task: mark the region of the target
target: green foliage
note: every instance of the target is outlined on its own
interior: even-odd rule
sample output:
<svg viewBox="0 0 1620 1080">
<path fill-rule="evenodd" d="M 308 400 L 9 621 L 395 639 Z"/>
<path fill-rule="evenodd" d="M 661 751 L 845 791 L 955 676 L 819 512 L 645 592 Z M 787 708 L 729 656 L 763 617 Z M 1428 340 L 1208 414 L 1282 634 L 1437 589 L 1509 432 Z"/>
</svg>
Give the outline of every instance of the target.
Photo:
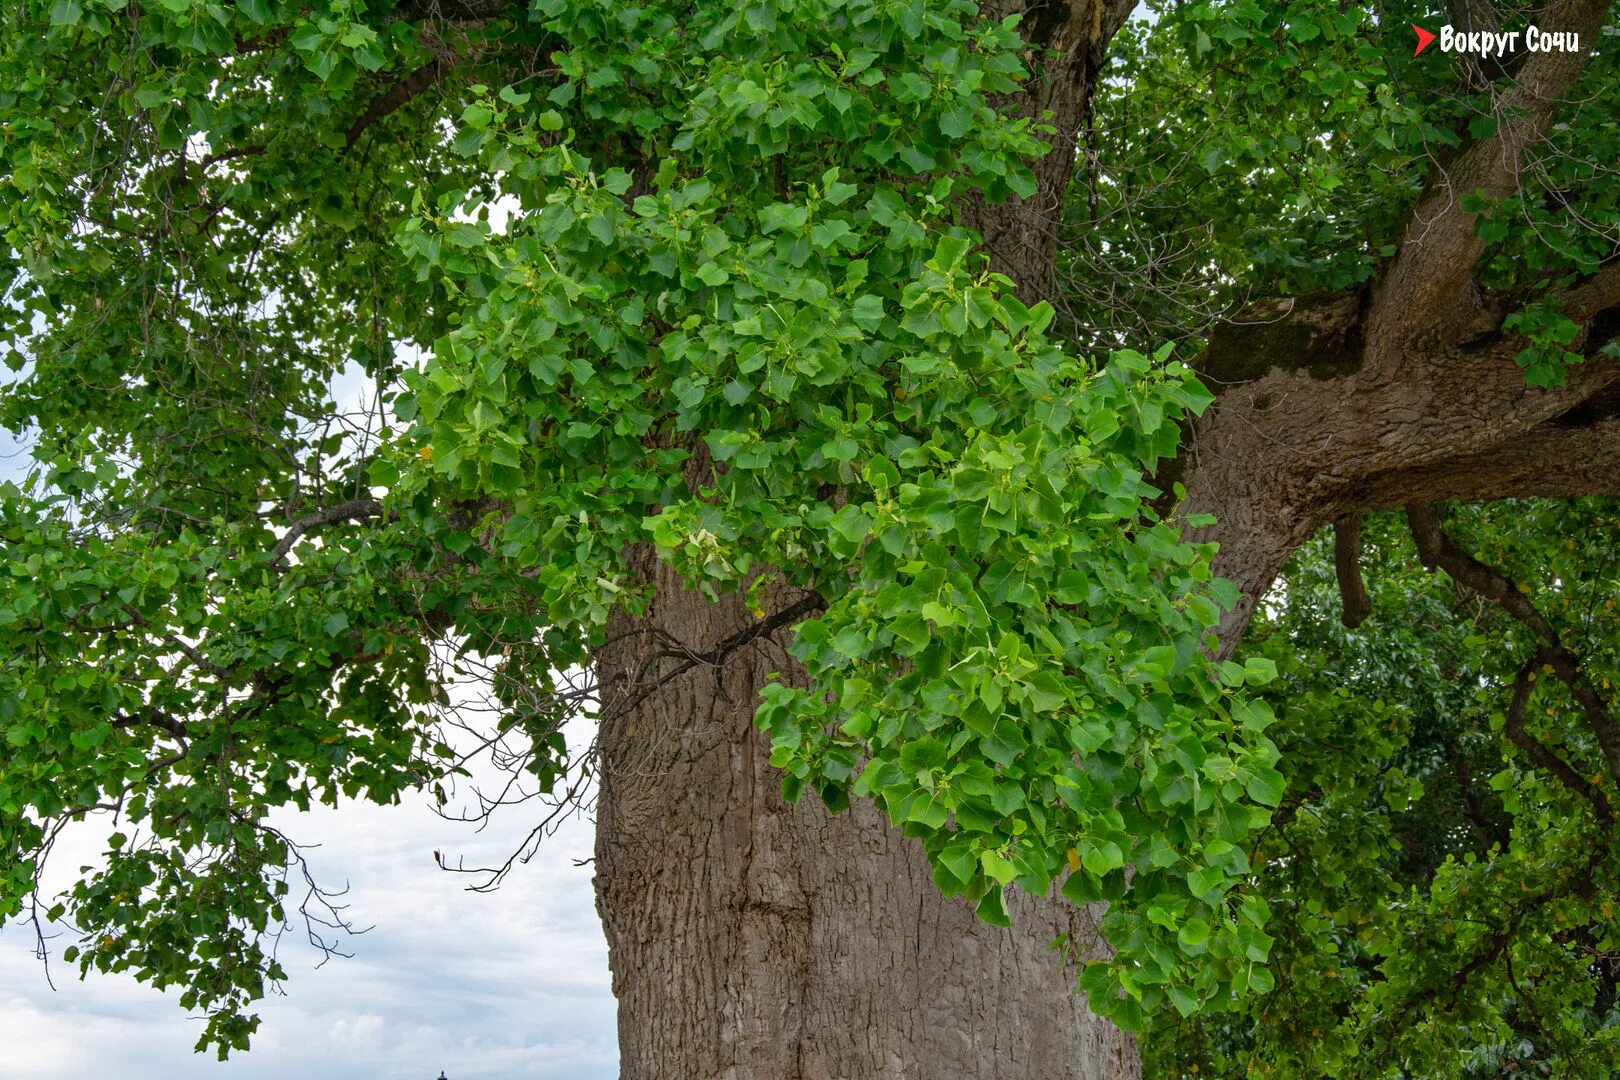
<svg viewBox="0 0 1620 1080">
<path fill-rule="evenodd" d="M 759 711 L 790 796 L 873 797 L 925 845 L 941 886 L 1001 922 L 1006 886 L 1114 901 L 1106 928 L 1119 953 L 1084 976 L 1095 1006 L 1129 1027 L 1168 999 L 1188 1011 L 1266 986 L 1266 907 L 1240 895 L 1244 844 L 1283 792 L 1263 709 L 1241 693 L 1273 675 L 1270 665 L 1212 667 L 1201 647 L 1231 593 L 1151 507 L 1150 474 L 1209 396 L 1182 365 L 1124 350 L 1096 365 L 1059 347 L 1050 306 L 1021 304 L 956 217 L 961 201 L 1029 195 L 1041 130 L 996 111 L 1027 77 L 1015 24 L 982 21 L 972 4 L 841 0 L 744 6 L 551 2 L 463 27 L 346 0 L 299 6 L 264 3 L 20 4 L 8 9 L 0 55 L 9 121 L 0 214 L 10 254 L 5 338 L 17 380 L 0 398 L 5 424 L 37 431 L 36 471 L 5 493 L 0 706 L 11 754 L 0 777 L 6 916 L 20 915 L 59 828 L 108 808 L 133 827 L 68 895 L 82 969 L 129 970 L 211 1015 L 202 1043 L 246 1045 L 249 1003 L 283 975 L 261 944 L 285 918 L 287 842 L 264 823 L 271 808 L 346 797 L 388 801 L 445 773 L 429 644 L 452 637 L 463 653 L 502 657 L 497 693 L 535 740 L 531 769 L 549 783 L 562 767 L 557 711 L 519 709 L 602 640 L 609 613 L 646 604 L 629 553 L 648 543 L 696 588 L 761 595 L 781 582 L 819 592 L 826 609 L 797 635 L 810 688 L 771 687 Z M 327 384 L 351 366 L 392 390 L 391 429 L 345 435 Z M 424 74 L 459 61 L 453 81 L 424 94 Z"/>
<path fill-rule="evenodd" d="M 1535 646 L 1522 625 L 1418 564 L 1398 514 L 1370 518 L 1365 539 L 1374 616 L 1357 632 L 1339 626 L 1331 543 L 1315 542 L 1300 551 L 1287 571 L 1280 603 L 1256 623 L 1246 653 L 1275 658 L 1281 676 L 1265 690 L 1279 718 L 1271 729 L 1289 782 L 1273 824 L 1248 850 L 1257 893 L 1270 905 L 1276 992 L 1235 1015 L 1189 1019 L 1161 1012 L 1144 1044 L 1149 1075 L 1312 1075 L 1483 1077 L 1520 1069 L 1530 1075 L 1607 1076 L 1619 1029 L 1620 871 L 1612 836 L 1581 797 L 1527 759 L 1502 731 L 1514 673 Z M 1615 611 L 1615 509 L 1611 501 L 1514 503 L 1460 512 L 1448 526 L 1478 556 L 1516 578 L 1575 650 L 1603 694 L 1620 680 L 1620 618 Z M 1557 679 L 1538 679 L 1526 721 L 1529 732 L 1608 789 L 1602 758 L 1566 688 Z"/>
<path fill-rule="evenodd" d="M 1257 298 L 1337 291 L 1372 282 L 1400 243 L 1408 210 L 1435 168 L 1448 166 L 1469 140 L 1492 135 L 1500 119 L 1492 93 L 1508 84 L 1468 59 L 1433 49 L 1414 57 L 1411 22 L 1439 31 L 1433 5 L 1292 0 L 1280 3 L 1169 0 L 1147 4 L 1154 18 L 1133 20 L 1110 46 L 1120 76 L 1102 81 L 1086 143 L 1095 152 L 1080 167 L 1065 211 L 1070 223 L 1062 256 L 1075 333 L 1111 341 L 1196 339 L 1213 317 Z M 1610 259 L 1620 203 L 1620 83 L 1612 15 L 1608 34 L 1583 44 L 1587 63 L 1546 143 L 1526 150 L 1522 190 L 1498 201 L 1456 192 L 1485 244 L 1480 283 L 1535 313 L 1539 298 Z M 1563 370 L 1562 349 L 1547 351 L 1532 337 L 1525 364 L 1533 385 L 1555 385 Z M 1546 21 L 1543 3 L 1490 4 L 1506 31 Z"/>
<path fill-rule="evenodd" d="M 524 211 L 501 236 L 465 222 L 466 202 L 446 198 L 400 232 L 422 273 L 443 272 L 446 290 L 475 298 L 400 406 L 432 463 L 432 476 L 402 479 L 448 498 L 499 495 L 501 555 L 533 574 L 548 621 L 599 631 L 612 605 L 640 603 L 625 552 L 646 539 L 696 587 L 718 593 L 780 580 L 821 593 L 828 610 L 798 628 L 795 652 L 812 676 L 808 690 L 772 687 L 759 713 L 790 799 L 812 789 L 836 809 L 853 793 L 875 798 L 929 851 L 942 889 L 970 896 L 986 919 L 1005 921 L 1000 890 L 1013 883 L 1043 894 L 1059 880 L 1073 901 L 1115 900 L 1105 931 L 1120 952 L 1086 976 L 1094 1007 L 1130 1027 L 1170 994 L 1190 1007 L 1242 993 L 1266 952 L 1265 909 L 1229 895 L 1244 868 L 1233 854 L 1281 793 L 1273 749 L 1258 729 L 1232 723 L 1235 689 L 1264 672 L 1211 669 L 1199 645 L 1233 595 L 1209 588 L 1207 558 L 1153 516 L 1145 475 L 1176 448 L 1176 420 L 1209 400 L 1184 367 L 1122 351 L 1101 371 L 1061 351 L 1047 334 L 1052 308 L 1020 304 L 950 214 L 966 189 L 994 200 L 1029 189 L 1022 156 L 1038 150 L 1022 123 L 993 123 L 985 95 L 1016 89 L 1015 38 L 1006 26 L 969 27 L 967 7 L 928 10 L 802 5 L 739 39 L 731 12 L 689 18 L 678 92 L 614 113 L 586 100 L 590 73 L 635 71 L 644 87 L 666 78 L 664 25 L 627 38 L 579 6 L 549 8 L 546 28 L 575 44 L 546 103 L 493 96 L 469 109 L 459 147 L 483 157 Z M 643 184 L 547 133 L 582 131 L 593 140 L 667 138 L 659 171 Z M 1191 916 L 1213 929 L 1192 943 L 1176 931 Z M 784 46 L 843 62 L 786 62 Z"/>
<path fill-rule="evenodd" d="M 1526 369 L 1526 381 L 1529 385 L 1551 388 L 1564 385 L 1566 367 L 1583 362 L 1581 354 L 1569 350 L 1580 333 L 1580 326 L 1557 309 L 1556 305 L 1540 302 L 1507 316 L 1503 328 L 1521 334 L 1530 344 L 1515 356 L 1516 362 Z"/>
<path fill-rule="evenodd" d="M 271 807 L 359 797 L 387 803 L 424 778 L 418 744 L 429 736 L 418 715 L 431 692 L 421 679 L 423 642 L 405 623 L 407 598 L 378 586 L 374 562 L 410 556 L 410 547 L 381 536 L 360 551 L 305 551 L 296 567 L 277 574 L 239 527 L 185 527 L 156 546 L 150 533 L 88 530 L 68 522 L 61 500 L 31 500 L 10 483 L 0 486 L 0 530 L 5 567 L 0 626 L 8 645 L 0 661 L 0 727 L 7 755 L 0 776 L 0 917 L 15 918 L 35 895 L 34 879 L 64 825 L 109 810 L 118 821 L 100 866 L 78 881 L 50 917 L 69 911 L 85 941 L 65 956 L 87 970 L 128 971 L 158 987 L 182 986 L 181 1005 L 210 1013 L 204 1041 L 243 1048 L 255 1022 L 240 1011 L 284 973 L 261 946 L 262 935 L 288 918 L 286 873 L 293 852 L 263 818 Z"/>
<path fill-rule="evenodd" d="M 252 1002 L 284 976 L 266 943 L 286 921 L 295 847 L 266 823 L 273 809 L 352 797 L 387 802 L 453 774 L 434 650 L 491 660 L 502 729 L 529 739 L 528 768 L 546 789 L 568 769 L 558 673 L 589 662 L 612 614 L 646 609 L 634 549 L 650 547 L 697 590 L 745 593 L 758 615 L 789 586 L 818 597 L 793 646 L 809 685 L 771 684 L 757 710 L 789 798 L 872 799 L 929 854 L 939 888 L 1003 923 L 1007 887 L 1110 903 L 1102 927 L 1115 952 L 1079 977 L 1095 1008 L 1128 1029 L 1149 1025 L 1162 1069 L 1480 1073 L 1499 1045 L 1551 1069 L 1583 1069 L 1613 1047 L 1613 869 L 1573 794 L 1505 748 L 1490 719 L 1529 643 L 1413 571 L 1382 568 L 1380 610 L 1423 614 L 1407 632 L 1352 639 L 1326 627 L 1325 556 L 1302 554 L 1242 661 L 1215 665 L 1204 650 L 1232 591 L 1164 516 L 1177 495 L 1152 481 L 1210 395 L 1158 341 L 1195 342 L 1211 314 L 1248 295 L 1358 286 L 1373 280 L 1433 162 L 1494 124 L 1477 77 L 1408 53 L 1408 8 L 1300 1 L 1165 4 L 1122 35 L 1072 207 L 1064 322 L 992 270 L 960 208 L 1028 195 L 1048 130 L 1008 110 L 1042 59 L 966 0 L 761 0 L 752 4 L 541 0 L 445 20 L 424 0 L 24 0 L 0 12 L 0 347 L 15 378 L 0 391 L 0 424 L 35 438 L 32 472 L 0 492 L 0 918 L 70 919 L 80 970 L 127 970 L 210 1015 L 200 1045 L 246 1046 Z M 1614 60 L 1606 41 L 1573 94 L 1584 101 L 1532 169 L 1540 198 L 1473 204 L 1490 286 L 1512 298 L 1530 382 L 1556 386 L 1570 360 L 1569 321 L 1541 297 L 1609 256 L 1586 225 L 1616 221 Z M 1567 597 L 1608 547 L 1536 555 L 1538 536 L 1606 536 L 1604 509 L 1527 507 L 1466 524 L 1483 554 Z M 111 813 L 120 831 L 56 906 L 34 886 L 62 828 Z M 1601 678 L 1617 678 L 1608 618 L 1558 609 Z M 364 422 L 333 400 L 332 381 L 360 373 L 384 394 Z M 1538 734 L 1588 768 L 1593 748 L 1537 716 Z M 1568 709 L 1561 690 L 1540 685 L 1536 709 Z"/>
</svg>

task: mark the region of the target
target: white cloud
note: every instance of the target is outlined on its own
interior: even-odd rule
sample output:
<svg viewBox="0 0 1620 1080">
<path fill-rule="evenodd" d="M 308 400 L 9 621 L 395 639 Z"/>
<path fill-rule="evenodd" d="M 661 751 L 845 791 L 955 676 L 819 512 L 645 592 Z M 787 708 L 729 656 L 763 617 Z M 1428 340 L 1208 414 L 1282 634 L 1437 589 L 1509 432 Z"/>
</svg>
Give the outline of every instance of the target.
<svg viewBox="0 0 1620 1080">
<path fill-rule="evenodd" d="M 187 1080 L 198 1077 L 388 1080 L 434 1080 L 442 1069 L 450 1080 L 593 1080 L 617 1076 L 613 1008 L 603 939 L 593 906 L 589 868 L 573 864 L 591 854 L 590 823 L 570 821 L 492 895 L 467 893 L 468 878 L 443 872 L 432 861 L 433 848 L 465 855 L 469 864 L 504 854 L 521 836 L 493 827 L 480 835 L 440 818 L 419 801 L 394 808 L 357 805 L 293 816 L 281 822 L 296 839 L 322 842 L 308 853 L 319 877 L 329 884 L 350 883 L 348 915 L 373 929 L 349 942 L 354 958 L 337 959 L 316 970 L 319 954 L 290 935 L 282 955 L 289 974 L 288 995 L 262 1002 L 263 1023 L 252 1051 L 223 1064 L 190 1051 L 201 1026 L 172 1000 L 126 977 L 93 975 L 82 984 L 58 962 L 51 968 L 59 990 L 49 990 L 24 926 L 0 933 L 0 1045 L 6 1046 L 7 1072 L 37 1080 Z M 78 866 L 78 855 L 63 849 L 63 865 Z M 519 811 L 505 824 L 520 829 Z"/>
</svg>

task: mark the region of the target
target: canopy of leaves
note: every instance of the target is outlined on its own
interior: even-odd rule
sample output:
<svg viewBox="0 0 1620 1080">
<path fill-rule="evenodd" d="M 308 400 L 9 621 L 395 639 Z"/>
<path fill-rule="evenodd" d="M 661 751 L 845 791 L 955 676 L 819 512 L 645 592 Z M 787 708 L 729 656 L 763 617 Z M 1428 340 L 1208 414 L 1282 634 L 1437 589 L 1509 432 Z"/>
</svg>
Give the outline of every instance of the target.
<svg viewBox="0 0 1620 1080">
<path fill-rule="evenodd" d="M 1399 514 L 1369 518 L 1365 542 L 1374 615 L 1359 631 L 1340 626 L 1331 543 L 1315 542 L 1296 556 L 1277 604 L 1256 623 L 1246 652 L 1275 659 L 1281 676 L 1267 688 L 1280 720 L 1271 728 L 1289 783 L 1281 808 L 1249 853 L 1257 885 L 1271 906 L 1276 991 L 1239 1017 L 1160 1017 L 1145 1044 L 1150 1071 L 1162 1075 L 1339 1075 L 1390 1076 L 1607 1075 L 1619 1029 L 1620 925 L 1614 917 L 1620 882 L 1612 820 L 1602 820 L 1587 797 L 1532 758 L 1511 730 L 1516 679 L 1540 644 L 1525 626 L 1467 588 L 1423 569 Z M 1514 578 L 1581 659 L 1592 688 L 1611 701 L 1620 678 L 1614 504 L 1595 500 L 1563 504 L 1512 503 L 1458 511 L 1447 526 L 1475 555 Z M 1519 708 L 1524 732 L 1606 796 L 1613 788 L 1603 755 L 1568 688 L 1548 666 L 1536 664 Z"/>
<path fill-rule="evenodd" d="M 1443 171 L 1469 139 L 1489 136 L 1503 121 L 1496 94 L 1528 54 L 1521 51 L 1505 65 L 1435 50 L 1413 56 L 1413 22 L 1435 30 L 1472 12 L 1493 27 L 1521 31 L 1547 14 L 1542 3 L 1455 3 L 1448 18 L 1418 4 L 1259 3 L 1148 3 L 1154 18 L 1134 20 L 1112 44 L 1114 64 L 1100 88 L 1068 210 L 1061 307 L 1077 335 L 1102 342 L 1196 339 L 1216 315 L 1231 313 L 1250 300 L 1349 289 L 1375 282 L 1379 269 L 1395 254 L 1405 216 L 1427 181 Z M 1614 34 L 1620 33 L 1612 13 L 1602 38 L 1582 41 L 1587 62 L 1546 142 L 1531 149 L 1517 193 L 1488 203 L 1465 189 L 1454 193 L 1466 209 L 1484 211 L 1477 228 L 1488 244 L 1479 284 L 1509 294 L 1522 313 L 1509 324 L 1531 340 L 1522 358 L 1533 384 L 1556 385 L 1565 364 L 1580 360 L 1565 349 L 1575 328 L 1543 295 L 1612 259 L 1620 211 L 1620 95 Z"/>
<path fill-rule="evenodd" d="M 650 546 L 697 590 L 748 592 L 760 617 L 802 603 L 794 650 L 809 682 L 773 684 L 759 707 L 789 797 L 872 798 L 929 853 L 939 887 L 1002 922 L 1006 887 L 1111 902 L 1103 930 L 1116 951 L 1081 974 L 1094 1008 L 1130 1028 L 1159 1016 L 1166 1068 L 1308 1061 L 1318 1043 L 1347 1058 L 1372 1032 L 1393 1068 L 1523 1035 L 1548 1062 L 1589 1061 L 1614 996 L 1581 960 L 1613 948 L 1607 886 L 1571 884 L 1598 826 L 1589 803 L 1458 718 L 1500 704 L 1526 644 L 1456 630 L 1455 602 L 1397 569 L 1383 579 L 1443 627 L 1357 651 L 1321 629 L 1321 573 L 1306 555 L 1245 661 L 1213 664 L 1205 647 L 1232 588 L 1210 578 L 1210 550 L 1183 542 L 1152 479 L 1210 393 L 1157 343 L 1197 340 L 1211 314 L 1253 294 L 1350 286 L 1370 279 L 1431 164 L 1488 117 L 1481 74 L 1412 60 L 1387 30 L 1407 13 L 1322 2 L 1173 4 L 1123 38 L 1125 62 L 1099 102 L 1060 307 L 1022 304 L 961 221 L 962 204 L 1026 196 L 1046 131 L 1002 110 L 1039 65 L 1013 23 L 987 20 L 966 0 L 693 2 L 414 0 L 24 0 L 0 12 L 0 209 L 6 294 L 0 423 L 36 440 L 31 475 L 0 490 L 0 917 L 67 916 L 82 934 L 80 968 L 130 971 L 211 1014 L 202 1044 L 246 1046 L 252 1001 L 283 976 L 267 940 L 289 917 L 289 842 L 266 823 L 272 809 L 346 797 L 387 801 L 451 774 L 434 649 L 490 659 L 505 730 L 529 740 L 523 764 L 548 789 L 568 767 L 557 724 L 574 707 L 560 673 L 588 663 L 612 613 L 645 610 L 633 549 Z M 1523 291 L 1532 378 L 1561 376 L 1558 313 L 1535 307 L 1538 291 L 1609 256 L 1589 222 L 1613 223 L 1615 122 L 1612 54 L 1601 47 L 1581 89 L 1588 103 L 1549 145 L 1534 198 L 1491 210 L 1495 284 Z M 107 813 L 121 830 L 57 908 L 35 890 L 62 827 Z M 1450 741 L 1477 755 L 1493 848 L 1467 841 L 1433 799 Z M 1407 1024 L 1397 1010 L 1448 991 L 1468 1023 Z M 334 377 L 360 370 L 380 393 L 366 417 L 333 401 Z M 1509 560 L 1534 558 L 1530 536 L 1485 532 Z M 1452 681 L 1418 688 L 1424 655 L 1445 655 Z M 1364 754 L 1333 753 L 1339 726 L 1367 733 Z"/>
<path fill-rule="evenodd" d="M 263 936 L 287 918 L 286 841 L 265 823 L 273 807 L 344 796 L 385 800 L 438 777 L 431 642 L 499 660 L 496 690 L 536 743 L 527 765 L 548 785 L 559 773 L 555 673 L 587 661 L 611 613 L 647 603 L 629 554 L 648 543 L 697 589 L 810 596 L 819 615 L 797 628 L 808 687 L 772 686 L 760 710 L 788 796 L 873 797 L 929 851 L 941 887 L 1002 922 L 1005 886 L 1115 900 L 1106 928 L 1119 956 L 1086 972 L 1096 1005 L 1131 1027 L 1169 995 L 1185 1008 L 1232 997 L 1263 977 L 1265 906 L 1236 896 L 1245 842 L 1283 790 L 1261 707 L 1237 692 L 1271 676 L 1269 662 L 1213 667 L 1199 645 L 1231 594 L 1209 581 L 1208 559 L 1152 511 L 1147 476 L 1175 447 L 1178 418 L 1209 399 L 1184 366 L 1123 350 L 1102 365 L 1063 350 L 1049 332 L 1052 308 L 1020 304 L 955 217 L 962 199 L 1028 195 L 1040 131 L 995 110 L 1027 77 L 1017 30 L 959 2 L 464 5 L 88 0 L 12 5 L 5 14 L 7 344 L 16 379 L 0 403 L 7 426 L 35 432 L 37 468 L 5 491 L 0 704 L 10 753 L 0 777 L 6 915 L 32 911 L 40 868 L 63 824 L 105 811 L 125 826 L 60 908 L 86 937 L 78 963 L 186 988 L 184 1003 L 212 1014 L 203 1041 L 241 1047 L 255 1024 L 243 1009 L 281 974 Z M 391 396 L 377 420 L 348 432 L 326 388 L 351 363 Z"/>
<path fill-rule="evenodd" d="M 1158 1013 L 1142 1043 L 1148 1075 L 1409 1076 L 1610 1075 L 1620 1023 L 1620 926 L 1614 918 L 1620 863 L 1606 807 L 1616 778 L 1572 687 L 1585 687 L 1611 712 L 1616 673 L 1614 505 L 1595 500 L 1457 508 L 1445 530 L 1535 607 L 1581 667 L 1573 684 L 1539 661 L 1548 639 L 1477 590 L 1425 570 L 1401 514 L 1370 516 L 1363 541 L 1373 615 L 1355 631 L 1342 627 L 1331 536 L 1298 551 L 1238 655 L 1275 661 L 1281 676 L 1264 690 L 1288 788 L 1271 823 L 1246 850 L 1253 886 L 1271 909 L 1273 993 L 1226 1015 Z M 1444 19 L 1416 6 L 1155 4 L 1156 20 L 1132 23 L 1113 46 L 1122 65 L 1101 93 L 1069 208 L 1064 313 L 1079 332 L 1100 341 L 1165 338 L 1197 342 L 1218 317 L 1257 297 L 1375 288 L 1414 198 L 1468 138 L 1489 134 L 1499 121 L 1490 89 L 1512 74 L 1465 57 L 1411 56 L 1413 21 L 1437 30 Z M 1487 204 L 1459 191 L 1489 245 L 1477 279 L 1520 307 L 1506 324 L 1530 342 L 1519 358 L 1531 383 L 1560 382 L 1573 326 L 1543 294 L 1614 259 L 1619 235 L 1615 21 L 1613 14 L 1547 143 L 1533 150 L 1516 197 Z M 1502 29 L 1524 29 L 1541 5 L 1496 5 Z"/>
</svg>

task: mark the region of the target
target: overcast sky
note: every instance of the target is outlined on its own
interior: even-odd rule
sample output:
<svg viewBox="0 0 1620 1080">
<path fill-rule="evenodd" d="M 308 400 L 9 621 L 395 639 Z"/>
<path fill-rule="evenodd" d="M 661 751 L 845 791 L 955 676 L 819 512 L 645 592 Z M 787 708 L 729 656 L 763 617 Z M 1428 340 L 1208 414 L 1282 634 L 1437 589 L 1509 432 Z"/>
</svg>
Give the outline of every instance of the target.
<svg viewBox="0 0 1620 1080">
<path fill-rule="evenodd" d="M 26 925 L 0 931 L 0 1075 L 39 1080 L 115 1077 L 120 1079 L 348 1077 L 358 1080 L 433 1080 L 442 1068 L 450 1080 L 591 1079 L 617 1076 L 605 946 L 591 900 L 590 868 L 572 864 L 590 855 L 590 823 L 577 822 L 546 842 L 539 855 L 493 894 L 469 894 L 464 879 L 437 869 L 431 851 L 467 852 L 468 862 L 506 854 L 500 843 L 515 837 L 470 836 L 466 828 L 442 821 L 420 802 L 392 808 L 358 805 L 301 815 L 289 825 L 294 838 L 322 843 L 309 857 L 322 880 L 351 886 L 349 916 L 374 928 L 349 942 L 354 955 L 315 969 L 320 955 L 290 932 L 282 954 L 290 976 L 287 996 L 266 1000 L 253 1050 L 224 1064 L 190 1050 L 201 1028 L 173 1000 L 125 977 L 93 974 L 83 983 L 60 961 L 52 966 L 57 991 L 49 989 Z M 79 866 L 79 852 L 60 850 L 61 866 Z"/>
<path fill-rule="evenodd" d="M 281 955 L 289 977 L 286 996 L 265 1000 L 252 1051 L 223 1063 L 191 1051 L 203 1025 L 166 996 L 123 976 L 92 975 L 84 982 L 59 961 L 53 964 L 54 992 L 34 952 L 32 928 L 18 925 L 0 931 L 0 1076 L 31 1080 L 337 1080 L 434 1080 L 442 1070 L 449 1080 L 600 1080 L 617 1076 L 614 1019 L 605 945 L 593 904 L 590 867 L 573 863 L 591 857 L 592 823 L 579 817 L 569 822 L 492 895 L 467 893 L 468 878 L 443 872 L 432 861 L 434 848 L 474 866 L 502 861 L 528 829 L 521 807 L 480 835 L 437 816 L 421 798 L 397 807 L 350 805 L 277 819 L 293 841 L 322 845 L 307 855 L 324 886 L 350 884 L 348 916 L 372 930 L 350 941 L 351 959 L 335 959 L 316 971 L 321 956 L 301 940 L 301 927 L 288 934 Z M 73 870 L 99 849 L 99 836 L 86 834 L 54 854 L 57 868 Z M 0 430 L 0 480 L 21 475 L 27 465 L 26 452 Z"/>
<path fill-rule="evenodd" d="M 391 808 L 358 805 L 300 815 L 289 826 L 294 838 L 323 844 L 309 856 L 322 880 L 351 886 L 349 916 L 374 928 L 349 942 L 354 955 L 315 969 L 320 955 L 290 932 L 282 953 L 290 977 L 287 996 L 266 1000 L 252 1051 L 223 1064 L 190 1050 L 202 1026 L 167 996 L 123 976 L 92 975 L 82 983 L 60 961 L 52 966 L 57 991 L 49 989 L 26 925 L 0 932 L 0 1075 L 38 1080 L 343 1077 L 358 1080 L 433 1080 L 442 1068 L 450 1080 L 595 1080 L 617 1076 L 606 951 L 591 897 L 590 868 L 572 865 L 591 854 L 590 823 L 578 821 L 547 841 L 536 858 L 491 895 L 467 893 L 464 879 L 437 869 L 431 851 L 467 852 L 468 862 L 506 854 L 500 841 L 515 842 L 513 835 L 475 837 L 417 803 Z M 61 866 L 79 866 L 79 852 L 60 850 Z"/>
</svg>

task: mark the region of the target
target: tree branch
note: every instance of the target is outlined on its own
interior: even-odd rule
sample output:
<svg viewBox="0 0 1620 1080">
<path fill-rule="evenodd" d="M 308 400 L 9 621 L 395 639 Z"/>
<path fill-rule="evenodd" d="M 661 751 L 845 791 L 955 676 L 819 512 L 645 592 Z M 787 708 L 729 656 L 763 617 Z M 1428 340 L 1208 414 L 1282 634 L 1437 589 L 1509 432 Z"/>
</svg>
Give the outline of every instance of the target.
<svg viewBox="0 0 1620 1080">
<path fill-rule="evenodd" d="M 1584 712 L 1612 777 L 1620 777 L 1620 729 L 1604 702 L 1585 677 L 1577 657 L 1563 644 L 1557 630 L 1504 573 L 1478 560 L 1443 531 L 1436 508 L 1430 503 L 1410 503 L 1405 510 L 1423 564 L 1441 568 L 1454 580 L 1490 600 L 1528 628 L 1543 643 L 1533 663 L 1549 665 L 1566 685 Z"/>
<path fill-rule="evenodd" d="M 1520 69 L 1515 82 L 1496 99 L 1496 133 L 1469 144 L 1447 168 L 1437 170 L 1408 219 L 1399 250 L 1378 291 L 1386 300 L 1370 332 L 1376 338 L 1407 339 L 1419 334 L 1451 339 L 1481 315 L 1471 279 L 1485 243 L 1475 233 L 1476 214 L 1462 210 L 1461 198 L 1476 193 L 1488 199 L 1507 197 L 1519 188 L 1526 151 L 1542 141 L 1561 104 L 1562 96 L 1581 74 L 1587 59 L 1585 52 L 1545 52 L 1529 58 Z M 1578 33 L 1583 41 L 1597 41 L 1612 0 L 1555 0 L 1541 21 L 1546 30 Z"/>
<path fill-rule="evenodd" d="M 121 713 L 110 718 L 109 723 L 113 728 L 126 729 L 139 726 L 147 726 L 159 729 L 184 742 L 187 735 L 187 728 L 184 722 L 161 710 L 153 710 L 144 716 L 131 716 Z"/>
<path fill-rule="evenodd" d="M 825 609 L 825 602 L 819 594 L 810 592 L 786 607 L 750 623 L 702 652 L 661 650 L 651 656 L 625 689 L 625 696 L 618 699 L 604 714 L 603 721 L 631 709 L 668 683 L 697 667 L 704 666 L 718 669 L 731 654 L 760 638 L 791 627 L 812 614 Z M 682 658 L 681 664 L 650 681 L 646 678 L 648 667 L 659 660 L 673 657 Z"/>
<path fill-rule="evenodd" d="M 1564 311 L 1571 317 L 1584 322 L 1601 312 L 1620 304 L 1620 260 L 1602 267 L 1565 293 L 1562 298 Z"/>
<path fill-rule="evenodd" d="M 367 129 L 407 104 L 418 95 L 435 85 L 442 77 L 448 66 L 443 60 L 436 60 L 417 69 L 395 83 L 383 94 L 372 101 L 361 115 L 349 128 L 341 154 L 346 154 L 358 141 Z"/>
<path fill-rule="evenodd" d="M 1361 625 L 1371 612 L 1371 602 L 1365 589 L 1360 567 L 1361 539 L 1364 514 L 1356 513 L 1337 519 L 1333 524 L 1335 543 L 1335 571 L 1342 603 L 1341 621 L 1347 628 L 1355 628 Z"/>
<path fill-rule="evenodd" d="M 1566 427 L 1556 422 L 1544 423 L 1521 436 L 1481 452 L 1462 455 L 1420 467 L 1393 470 L 1370 479 L 1361 504 L 1367 509 L 1394 509 L 1411 500 L 1484 502 L 1507 498 L 1573 498 L 1595 496 L 1620 496 L 1620 418 L 1595 420 L 1580 427 Z"/>
<path fill-rule="evenodd" d="M 1527 731 L 1524 724 L 1524 713 L 1533 689 L 1533 673 L 1544 663 L 1540 651 L 1516 675 L 1513 694 L 1505 718 L 1504 733 L 1532 762 L 1553 775 L 1564 785 L 1590 802 L 1598 821 L 1607 829 L 1613 825 L 1612 807 L 1603 793 Z"/>
<path fill-rule="evenodd" d="M 508 13 L 520 13 L 529 6 L 516 0 L 406 0 L 398 9 L 400 14 L 409 19 L 440 19 L 455 22 L 482 22 L 491 20 Z"/>
<path fill-rule="evenodd" d="M 289 527 L 287 532 L 270 552 L 267 564 L 273 567 L 282 561 L 300 537 L 311 529 L 341 521 L 366 519 L 382 516 L 384 512 L 382 503 L 373 499 L 357 499 L 321 509 L 294 521 Z"/>
</svg>

